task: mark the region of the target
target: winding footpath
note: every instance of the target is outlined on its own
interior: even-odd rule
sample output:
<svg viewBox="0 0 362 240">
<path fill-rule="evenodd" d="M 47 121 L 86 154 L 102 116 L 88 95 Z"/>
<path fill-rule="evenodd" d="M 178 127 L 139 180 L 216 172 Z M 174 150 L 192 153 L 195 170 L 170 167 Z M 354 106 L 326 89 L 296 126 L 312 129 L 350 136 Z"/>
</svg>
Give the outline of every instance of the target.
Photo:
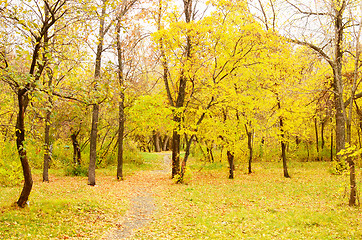
<svg viewBox="0 0 362 240">
<path fill-rule="evenodd" d="M 159 182 L 169 177 L 171 166 L 170 153 L 161 153 L 159 154 L 164 155 L 160 170 L 151 171 L 143 172 L 138 173 L 127 180 L 133 188 L 132 194 L 130 197 L 130 203 L 131 207 L 122 218 L 116 225 L 116 227 L 107 232 L 101 239 L 107 240 L 122 239 L 130 239 L 132 236 L 134 231 L 139 229 L 145 226 L 152 221 L 154 213 L 156 209 L 153 196 L 153 188 L 157 186 Z"/>
</svg>

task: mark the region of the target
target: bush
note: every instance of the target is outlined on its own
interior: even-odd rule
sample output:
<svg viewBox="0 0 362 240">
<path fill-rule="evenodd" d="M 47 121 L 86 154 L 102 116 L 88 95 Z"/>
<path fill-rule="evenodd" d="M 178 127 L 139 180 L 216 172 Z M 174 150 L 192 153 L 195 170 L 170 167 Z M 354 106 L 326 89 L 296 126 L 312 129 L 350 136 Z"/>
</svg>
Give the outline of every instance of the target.
<svg viewBox="0 0 362 240">
<path fill-rule="evenodd" d="M 130 163 L 138 165 L 142 165 L 143 163 L 143 158 L 140 154 L 137 145 L 134 141 L 127 141 L 125 145 L 124 152 L 124 163 Z"/>
<path fill-rule="evenodd" d="M 79 165 L 81 164 L 75 164 L 77 165 L 69 166 L 65 167 L 65 175 L 68 176 L 80 176 L 84 177 L 88 176 L 88 168 L 85 166 Z"/>
<path fill-rule="evenodd" d="M 3 186 L 13 186 L 18 185 L 21 183 L 22 177 L 22 170 L 20 161 L 14 142 L 0 142 L 0 185 Z"/>
<path fill-rule="evenodd" d="M 336 158 L 334 158 L 332 166 L 330 170 L 330 173 L 336 175 L 341 175 L 347 173 L 349 168 L 348 169 L 348 165 L 345 159 L 343 158 L 340 160 L 338 162 Z"/>
</svg>

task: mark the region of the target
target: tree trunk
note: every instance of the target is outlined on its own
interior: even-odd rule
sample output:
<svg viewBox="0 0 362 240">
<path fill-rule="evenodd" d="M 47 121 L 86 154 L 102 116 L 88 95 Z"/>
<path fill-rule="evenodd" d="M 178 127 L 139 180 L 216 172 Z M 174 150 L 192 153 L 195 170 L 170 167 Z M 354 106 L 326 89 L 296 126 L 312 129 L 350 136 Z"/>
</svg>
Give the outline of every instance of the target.
<svg viewBox="0 0 362 240">
<path fill-rule="evenodd" d="M 284 141 L 282 139 L 281 143 L 282 155 L 283 167 L 284 177 L 289 178 L 290 178 L 287 167 L 286 149 L 286 145 Z"/>
<path fill-rule="evenodd" d="M 123 180 L 123 146 L 125 122 L 124 111 L 124 102 L 122 98 L 120 99 L 122 99 L 119 103 L 119 124 L 118 143 L 118 148 L 117 167 L 117 179 L 119 180 Z"/>
<path fill-rule="evenodd" d="M 169 149 L 169 136 L 165 135 L 163 142 L 162 150 L 164 151 L 168 151 Z"/>
<path fill-rule="evenodd" d="M 48 169 L 49 169 L 50 157 L 50 153 L 49 149 L 50 143 L 50 121 L 51 111 L 49 110 L 47 110 L 46 114 L 45 123 L 44 142 L 44 150 L 45 150 L 44 154 L 43 173 L 43 182 L 49 182 Z"/>
<path fill-rule="evenodd" d="M 81 150 L 79 144 L 77 140 L 77 137 L 80 131 L 80 129 L 78 132 L 74 132 L 71 134 L 71 138 L 73 147 L 73 163 L 76 164 L 81 164 Z"/>
<path fill-rule="evenodd" d="M 324 133 L 326 122 L 327 121 L 323 120 L 321 126 L 321 148 L 323 151 L 325 144 Z"/>
<path fill-rule="evenodd" d="M 20 196 L 17 202 L 17 205 L 22 208 L 26 206 L 32 187 L 33 183 L 31 171 L 27 156 L 26 151 L 24 147 L 25 135 L 25 122 L 24 124 L 25 113 L 28 103 L 27 89 L 22 89 L 18 91 L 18 104 L 19 110 L 17 118 L 16 129 L 16 137 L 17 149 L 19 154 L 22 167 L 23 170 L 24 182 L 23 188 Z"/>
<path fill-rule="evenodd" d="M 123 150 L 124 152 L 123 145 L 124 140 L 125 118 L 124 105 L 125 97 L 124 88 L 123 61 L 123 57 L 122 55 L 123 51 L 120 37 L 121 27 L 121 15 L 119 15 L 117 20 L 116 29 L 117 52 L 118 64 L 118 76 L 120 96 L 119 109 L 119 123 L 118 140 L 118 144 L 117 167 L 117 179 L 119 180 L 123 180 Z"/>
<path fill-rule="evenodd" d="M 44 154 L 43 173 L 43 182 L 49 182 L 48 170 L 49 168 L 50 156 L 49 152 L 50 140 L 49 133 L 50 135 L 50 127 L 51 121 L 50 123 L 51 111 L 52 99 L 50 95 L 48 95 L 48 100 L 47 104 L 49 104 L 48 108 L 46 111 L 45 125 L 44 136 L 44 146 L 45 150 Z M 44 65 L 48 62 L 48 58 L 47 54 L 49 54 L 49 41 L 48 32 L 46 31 L 44 35 L 44 48 L 43 57 Z M 52 74 L 48 72 L 48 87 L 50 91 L 52 84 Z M 49 19 L 49 11 L 47 7 L 44 7 L 44 13 L 45 19 Z"/>
<path fill-rule="evenodd" d="M 195 136 L 196 135 L 192 135 L 188 141 L 186 137 L 186 144 L 185 155 L 182 162 L 181 167 L 180 178 L 180 182 L 183 182 L 183 180 L 186 170 L 186 166 L 190 152 L 191 145 Z"/>
<path fill-rule="evenodd" d="M 283 167 L 284 177 L 286 178 L 290 178 L 290 176 L 288 172 L 287 163 L 286 150 L 285 135 L 284 126 L 283 117 L 281 116 L 280 115 L 279 119 L 281 135 L 281 145 L 282 157 Z M 279 98 L 278 99 L 278 108 L 281 109 L 281 106 Z"/>
<path fill-rule="evenodd" d="M 253 141 L 252 137 L 253 139 L 252 133 L 253 135 L 253 131 L 249 131 L 249 130 L 246 124 L 245 123 L 245 128 L 248 138 L 248 146 L 249 152 L 248 169 L 248 174 L 251 174 L 252 172 L 252 167 L 253 151 Z"/>
<path fill-rule="evenodd" d="M 173 178 L 180 173 L 180 136 L 177 131 L 176 128 L 174 131 L 173 129 L 172 146 L 172 178 Z"/>
<path fill-rule="evenodd" d="M 317 159 L 318 162 L 320 160 L 319 155 L 320 157 L 319 146 L 319 141 L 318 130 L 317 117 L 315 117 L 314 120 L 315 131 L 316 141 Z"/>
<path fill-rule="evenodd" d="M 356 200 L 357 202 L 357 187 L 356 180 L 355 165 L 354 161 L 351 159 L 347 159 L 350 169 L 350 191 L 349 206 L 353 206 L 357 205 Z"/>
<path fill-rule="evenodd" d="M 97 139 L 98 127 L 97 129 L 98 122 L 99 108 L 99 104 L 94 104 L 93 107 L 92 120 L 92 124 L 90 142 L 90 156 L 88 172 L 88 185 L 92 186 L 96 185 L 95 176 L 96 163 L 97 155 L 96 146 L 97 148 Z"/>
<path fill-rule="evenodd" d="M 161 148 L 160 137 L 159 132 L 153 131 L 153 141 L 155 149 L 155 152 L 161 152 Z"/>
<path fill-rule="evenodd" d="M 331 128 L 331 139 L 330 143 L 331 141 L 330 152 L 330 160 L 332 163 L 333 159 L 333 141 L 334 143 L 333 136 L 333 131 Z"/>
<path fill-rule="evenodd" d="M 209 162 L 214 163 L 214 158 L 212 149 L 212 145 L 211 147 L 206 146 L 207 150 L 207 151 Z"/>
<path fill-rule="evenodd" d="M 230 151 L 228 149 L 227 154 L 227 155 L 229 166 L 229 177 L 227 178 L 232 179 L 234 178 L 234 154 Z"/>
<path fill-rule="evenodd" d="M 99 117 L 99 105 L 97 102 L 93 104 L 92 123 L 90 141 L 90 153 L 88 173 L 88 185 L 92 186 L 96 185 L 95 177 L 95 173 L 97 153 L 97 148 L 96 150 L 97 144 L 98 125 Z M 97 47 L 95 64 L 94 81 L 94 88 L 97 92 L 97 87 L 98 81 L 100 77 L 101 68 L 101 64 L 103 49 L 103 44 L 105 33 L 104 28 L 106 11 L 106 7 L 107 1 L 103 0 L 102 11 L 100 18 L 99 32 L 98 37 L 98 43 Z"/>
</svg>

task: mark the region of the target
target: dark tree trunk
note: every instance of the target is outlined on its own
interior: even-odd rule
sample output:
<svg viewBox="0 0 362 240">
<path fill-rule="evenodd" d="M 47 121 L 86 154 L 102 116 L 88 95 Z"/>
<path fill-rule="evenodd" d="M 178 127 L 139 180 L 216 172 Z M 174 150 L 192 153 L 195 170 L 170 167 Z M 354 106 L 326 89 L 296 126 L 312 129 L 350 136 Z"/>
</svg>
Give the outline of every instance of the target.
<svg viewBox="0 0 362 240">
<path fill-rule="evenodd" d="M 17 118 L 16 129 L 16 137 L 17 149 L 19 154 L 22 167 L 23 170 L 24 182 L 23 188 L 20 196 L 17 202 L 17 205 L 22 208 L 26 206 L 32 187 L 33 183 L 31 171 L 27 156 L 26 151 L 24 147 L 25 135 L 25 122 L 24 124 L 25 113 L 28 103 L 28 98 L 26 89 L 18 90 L 18 104 L 19 110 Z"/>
<path fill-rule="evenodd" d="M 185 155 L 182 162 L 181 167 L 180 178 L 180 182 L 183 182 L 183 180 L 186 170 L 186 166 L 190 152 L 191 145 L 195 136 L 196 135 L 192 135 L 188 141 L 186 137 L 185 140 L 186 138 L 186 144 Z"/>
<path fill-rule="evenodd" d="M 153 141 L 155 149 L 155 152 L 161 152 L 161 144 L 159 132 L 153 131 Z"/>
<path fill-rule="evenodd" d="M 229 166 L 229 177 L 227 178 L 232 179 L 234 178 L 234 154 L 230 151 L 228 149 L 227 154 L 227 155 Z"/>
<path fill-rule="evenodd" d="M 208 158 L 211 163 L 214 163 L 214 158 L 213 154 L 212 147 L 210 147 L 206 146 L 207 150 Z"/>
<path fill-rule="evenodd" d="M 162 150 L 164 151 L 168 151 L 169 149 L 169 136 L 165 135 L 163 142 Z"/>
<path fill-rule="evenodd" d="M 332 163 L 333 159 L 333 141 L 334 143 L 333 136 L 333 131 L 331 128 L 331 139 L 330 154 L 330 160 Z"/>
<path fill-rule="evenodd" d="M 290 176 L 288 172 L 287 164 L 286 149 L 285 135 L 284 126 L 283 117 L 281 116 L 280 115 L 279 119 L 281 134 L 281 145 L 282 157 L 283 167 L 284 177 L 286 178 L 290 178 Z M 278 99 L 278 108 L 281 109 L 281 106 L 279 98 Z"/>
<path fill-rule="evenodd" d="M 44 153 L 43 174 L 43 182 L 49 182 L 48 169 L 49 169 L 50 157 L 49 149 L 50 145 L 50 127 L 51 121 L 50 123 L 51 113 L 52 99 L 49 94 L 48 99 L 48 103 L 46 104 L 49 104 L 48 108 L 46 111 L 45 123 L 44 136 L 44 148 L 45 152 Z M 49 41 L 48 32 L 46 31 L 44 35 L 44 47 L 43 60 L 45 65 L 47 61 L 48 63 L 48 58 L 47 54 L 49 53 Z M 50 91 L 52 84 L 52 74 L 48 73 L 48 87 Z M 44 8 L 44 13 L 45 19 L 49 19 L 49 11 L 47 7 Z"/>
<path fill-rule="evenodd" d="M 50 157 L 50 124 L 51 111 L 49 110 L 47 110 L 45 121 L 44 144 L 45 151 L 44 154 L 43 173 L 43 182 L 49 182 L 48 169 L 49 169 Z"/>
<path fill-rule="evenodd" d="M 119 180 L 123 180 L 123 151 L 124 131 L 125 126 L 124 107 L 123 99 L 119 104 L 119 124 L 118 143 L 118 148 L 117 167 L 117 179 Z"/>
<path fill-rule="evenodd" d="M 95 174 L 97 155 L 97 138 L 98 132 L 99 110 L 99 103 L 93 103 L 92 123 L 90 141 L 90 153 L 88 173 L 88 185 L 92 186 L 96 186 Z M 103 49 L 103 43 L 106 32 L 104 29 L 105 20 L 106 12 L 106 7 L 107 1 L 103 0 L 102 11 L 100 18 L 99 32 L 98 37 L 98 43 L 97 47 L 95 64 L 94 81 L 94 88 L 97 92 L 97 86 L 101 71 L 101 64 Z"/>
<path fill-rule="evenodd" d="M 249 130 L 246 124 L 245 123 L 245 128 L 248 138 L 248 146 L 249 152 L 248 169 L 248 174 L 251 174 L 252 172 L 252 167 L 253 151 L 253 131 Z"/>
<path fill-rule="evenodd" d="M 117 20 L 116 29 L 117 52 L 118 64 L 118 76 L 120 93 L 119 112 L 119 123 L 118 140 L 118 144 L 117 167 L 117 179 L 119 180 L 123 180 L 123 153 L 124 149 L 123 149 L 125 122 L 124 102 L 125 100 L 124 86 L 123 63 L 123 51 L 120 37 L 121 29 L 121 25 L 122 15 L 119 15 Z"/>
<path fill-rule="evenodd" d="M 321 148 L 323 151 L 325 144 L 324 133 L 326 122 L 326 120 L 323 120 L 321 126 Z"/>
<path fill-rule="evenodd" d="M 96 163 L 97 155 L 97 150 L 96 152 L 97 145 L 98 121 L 99 108 L 99 104 L 94 104 L 93 107 L 92 120 L 92 124 L 90 140 L 90 158 L 88 172 L 88 185 L 92 186 L 96 185 L 95 176 Z"/>
<path fill-rule="evenodd" d="M 173 129 L 172 146 L 172 178 L 173 178 L 180 173 L 180 136 L 177 131 L 176 128 L 174 131 Z"/>
<path fill-rule="evenodd" d="M 73 147 L 73 163 L 76 164 L 81 164 L 81 150 L 79 144 L 77 140 L 77 138 L 79 134 L 80 130 L 78 132 L 74 132 L 71 134 L 71 138 Z"/>
<path fill-rule="evenodd" d="M 347 159 L 348 165 L 349 163 L 350 171 L 350 191 L 349 206 L 354 206 L 358 204 L 356 204 L 357 198 L 357 187 L 356 180 L 355 165 L 354 161 L 351 159 Z"/>
<path fill-rule="evenodd" d="M 316 141 L 317 159 L 318 162 L 320 160 L 319 155 L 320 157 L 319 146 L 319 141 L 318 130 L 317 117 L 315 117 L 314 120 L 315 131 Z"/>
</svg>

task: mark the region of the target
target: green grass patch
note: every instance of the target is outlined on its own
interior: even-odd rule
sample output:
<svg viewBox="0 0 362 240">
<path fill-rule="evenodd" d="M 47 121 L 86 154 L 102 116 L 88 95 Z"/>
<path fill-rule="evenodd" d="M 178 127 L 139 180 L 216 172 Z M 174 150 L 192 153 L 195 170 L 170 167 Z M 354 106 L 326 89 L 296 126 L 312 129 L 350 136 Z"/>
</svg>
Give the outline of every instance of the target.
<svg viewBox="0 0 362 240">
<path fill-rule="evenodd" d="M 87 186 L 87 179 L 83 177 L 57 177 L 53 175 L 50 176 L 51 183 L 41 183 L 40 176 L 35 174 L 36 179 L 33 188 L 29 201 L 29 206 L 23 209 L 18 208 L 14 203 L 20 194 L 21 187 L 13 187 L 1 188 L 0 203 L 0 233 L 1 239 L 52 239 L 83 238 L 91 238 L 98 239 L 109 227 L 114 227 L 125 212 L 128 207 L 128 194 L 130 190 L 128 186 L 123 182 L 118 182 L 112 177 L 98 176 L 96 187 Z"/>
<path fill-rule="evenodd" d="M 134 239 L 277 239 L 362 239 L 362 215 L 360 207 L 348 207 L 348 197 L 346 193 L 348 189 L 348 176 L 336 176 L 328 173 L 328 163 L 293 163 L 290 168 L 292 179 L 284 179 L 281 163 L 254 163 L 255 173 L 249 175 L 240 170 L 236 170 L 236 179 L 232 180 L 227 179 L 227 167 L 220 171 L 220 166 L 214 163 L 200 171 L 194 171 L 186 185 L 169 184 L 160 195 L 158 202 L 160 209 L 155 221 L 145 228 L 136 233 Z M 194 169 L 191 162 L 190 171 Z"/>
</svg>

